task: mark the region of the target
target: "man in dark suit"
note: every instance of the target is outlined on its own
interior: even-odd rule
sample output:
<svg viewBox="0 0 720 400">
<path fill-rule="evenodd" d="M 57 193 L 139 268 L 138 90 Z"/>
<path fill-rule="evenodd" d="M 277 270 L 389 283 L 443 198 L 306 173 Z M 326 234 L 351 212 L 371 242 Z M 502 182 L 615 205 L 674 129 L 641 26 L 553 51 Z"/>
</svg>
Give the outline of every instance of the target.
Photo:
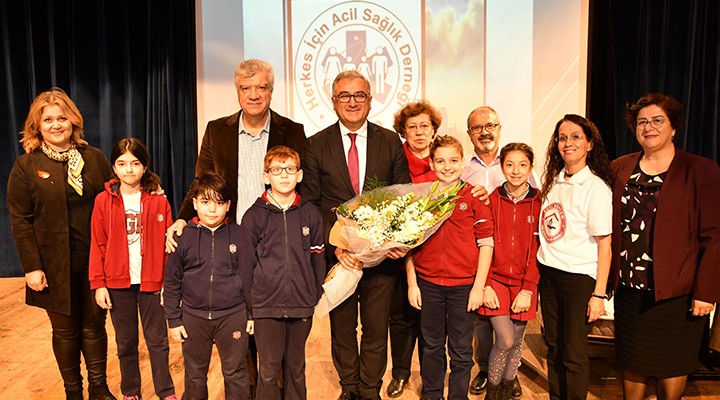
<svg viewBox="0 0 720 400">
<path fill-rule="evenodd" d="M 250 59 L 239 63 L 234 74 L 234 81 L 241 110 L 231 115 L 208 122 L 196 164 L 196 177 L 209 172 L 215 172 L 224 178 L 232 194 L 228 216 L 230 220 L 234 220 L 239 224 L 244 213 L 265 190 L 265 186 L 262 180 L 264 154 L 271 148 L 278 145 L 285 145 L 302 154 L 307 141 L 303 126 L 269 109 L 274 85 L 274 70 L 270 64 L 262 60 Z M 166 250 L 174 251 L 176 244 L 172 234 L 181 235 L 187 221 L 196 215 L 191 196 L 186 195 L 175 222 L 167 229 Z M 257 375 L 257 353 L 251 340 L 251 356 L 252 362 L 250 366 L 251 386 L 253 386 Z"/>
<path fill-rule="evenodd" d="M 357 268 L 358 262 L 353 255 L 342 249 L 337 249 L 328 242 L 329 232 L 337 217 L 332 209 L 362 192 L 363 182 L 371 178 L 390 184 L 410 183 L 408 164 L 401 141 L 396 133 L 367 121 L 372 99 L 368 80 L 356 71 L 344 71 L 337 76 L 332 84 L 333 105 L 339 121 L 309 138 L 302 162 L 304 176 L 300 194 L 319 207 L 324 219 L 325 241 L 330 266 L 339 262 L 342 268 Z M 342 392 L 339 399 L 378 399 L 387 362 L 388 319 L 396 272 L 405 254 L 394 250 L 385 261 L 375 267 L 366 269 L 355 293 L 330 313 L 333 362 L 340 377 Z M 359 350 L 357 340 L 358 308 L 362 327 Z"/>
</svg>

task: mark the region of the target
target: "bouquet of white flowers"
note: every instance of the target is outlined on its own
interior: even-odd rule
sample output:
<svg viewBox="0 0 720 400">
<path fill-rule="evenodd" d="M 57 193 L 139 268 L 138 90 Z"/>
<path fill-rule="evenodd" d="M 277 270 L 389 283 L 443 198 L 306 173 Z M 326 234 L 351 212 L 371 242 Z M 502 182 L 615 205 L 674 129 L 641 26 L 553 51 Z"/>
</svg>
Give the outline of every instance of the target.
<svg viewBox="0 0 720 400">
<path fill-rule="evenodd" d="M 421 244 L 434 233 L 451 214 L 455 206 L 456 193 L 463 187 L 463 183 L 440 189 L 440 181 L 416 184 L 400 184 L 379 188 L 363 193 L 336 208 L 337 220 L 330 233 L 330 243 L 338 247 L 350 251 L 367 268 L 375 266 L 385 259 L 388 253 L 394 249 L 407 251 Z M 334 265 L 327 277 L 323 286 L 324 292 L 316 309 L 317 316 L 323 316 L 350 296 L 355 290 L 363 274 L 362 270 L 350 270 L 343 267 L 338 263 Z"/>
</svg>

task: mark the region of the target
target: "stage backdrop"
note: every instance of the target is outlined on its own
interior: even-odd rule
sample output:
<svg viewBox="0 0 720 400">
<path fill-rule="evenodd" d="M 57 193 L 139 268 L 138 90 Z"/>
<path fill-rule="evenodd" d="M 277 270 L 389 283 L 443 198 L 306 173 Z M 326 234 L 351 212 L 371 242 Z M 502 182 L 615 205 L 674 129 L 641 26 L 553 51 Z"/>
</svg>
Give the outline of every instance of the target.
<svg viewBox="0 0 720 400">
<path fill-rule="evenodd" d="M 501 142 L 522 141 L 531 144 L 539 156 L 535 167 L 539 171 L 548 140 L 557 121 L 566 113 L 585 114 L 588 0 L 404 0 L 382 1 L 270 0 L 263 1 L 205 0 L 197 3 L 198 129 L 200 141 L 207 121 L 236 112 L 238 105 L 232 79 L 234 67 L 243 59 L 258 58 L 269 61 L 275 66 L 276 80 L 271 108 L 303 124 L 309 136 L 338 120 L 331 107 L 329 86 L 337 72 L 344 69 L 356 69 L 367 75 L 373 88 L 373 101 L 370 120 L 391 127 L 393 114 L 407 102 L 425 98 L 441 110 L 443 122 L 439 132 L 461 138 L 467 155 L 473 150 L 466 133 L 468 113 L 480 105 L 490 105 L 498 112 L 503 126 Z"/>
</svg>

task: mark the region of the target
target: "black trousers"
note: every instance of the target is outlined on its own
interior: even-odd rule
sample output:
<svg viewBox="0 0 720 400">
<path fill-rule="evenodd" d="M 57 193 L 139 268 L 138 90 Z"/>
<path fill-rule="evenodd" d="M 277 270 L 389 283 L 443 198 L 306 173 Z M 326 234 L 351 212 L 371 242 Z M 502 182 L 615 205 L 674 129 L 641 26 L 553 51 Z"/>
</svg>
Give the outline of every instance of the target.
<svg viewBox="0 0 720 400">
<path fill-rule="evenodd" d="M 592 326 L 587 319 L 587 306 L 595 285 L 595 280 L 587 275 L 569 273 L 540 264 L 541 279 L 540 286 L 540 296 L 546 343 L 548 347 L 547 359 L 550 399 L 587 399 L 589 380 L 588 335 Z"/>
<path fill-rule="evenodd" d="M 243 311 L 214 320 L 208 320 L 183 313 L 183 324 L 188 336 L 182 345 L 185 369 L 185 391 L 183 398 L 189 400 L 204 400 L 208 398 L 207 376 L 212 354 L 213 341 L 216 344 L 220 358 L 222 374 L 224 379 L 225 398 L 229 400 L 250 400 L 250 394 L 247 358 L 248 346 L 248 335 L 246 331 L 247 317 L 244 308 Z"/>
<path fill-rule="evenodd" d="M 160 399 L 175 393 L 174 385 L 169 371 L 169 348 L 167 326 L 163 308 L 160 304 L 160 292 L 140 292 L 139 285 L 133 285 L 127 289 L 109 289 L 112 306 L 110 313 L 112 322 L 115 330 L 121 376 L 121 391 L 123 395 L 130 396 L 141 395 L 141 378 L 138 348 L 139 343 L 138 310 L 149 355 L 155 392 Z"/>
<path fill-rule="evenodd" d="M 383 376 L 387 365 L 387 351 L 389 316 L 390 308 L 395 281 L 395 272 L 388 274 L 366 270 L 355 292 L 341 304 L 330 312 L 332 358 L 340 379 L 342 388 L 364 399 L 379 399 Z M 362 333 L 359 349 L 357 340 L 358 314 L 362 328 Z"/>
<path fill-rule="evenodd" d="M 421 373 L 423 385 L 423 396 L 432 399 L 443 398 L 445 374 L 447 369 L 446 356 L 446 342 L 450 361 L 450 371 L 448 383 L 448 400 L 467 400 L 471 371 L 473 365 L 472 354 L 472 340 L 475 312 L 466 312 L 472 285 L 452 286 L 441 286 L 418 278 L 418 284 L 422 297 L 421 326 L 423 341 L 423 363 Z"/>
<path fill-rule="evenodd" d="M 396 379 L 408 379 L 410 376 L 412 357 L 416 342 L 418 343 L 418 355 L 422 365 L 422 350 L 420 330 L 420 311 L 411 306 L 408 299 L 408 292 L 407 273 L 404 268 L 399 268 L 391 306 L 389 327 L 392 363 L 392 377 Z"/>
<path fill-rule="evenodd" d="M 71 283 L 71 315 L 67 315 L 51 311 L 47 311 L 52 327 L 52 339 L 53 351 L 64 382 L 65 390 L 69 392 L 81 391 L 83 378 L 80 371 L 81 353 L 84 358 L 88 372 L 88 379 L 90 387 L 106 385 L 107 348 L 107 336 L 105 328 L 106 312 L 96 304 L 93 293 L 90 289 L 90 285 L 87 272 L 72 272 L 70 277 Z"/>
<path fill-rule="evenodd" d="M 307 396 L 307 391 L 305 375 L 305 347 L 312 325 L 312 316 L 305 318 L 255 318 L 255 339 L 257 344 L 260 361 L 259 370 L 259 377 L 255 397 L 259 400 L 305 400 Z M 282 396 L 278 385 L 281 369 L 283 378 Z"/>
</svg>

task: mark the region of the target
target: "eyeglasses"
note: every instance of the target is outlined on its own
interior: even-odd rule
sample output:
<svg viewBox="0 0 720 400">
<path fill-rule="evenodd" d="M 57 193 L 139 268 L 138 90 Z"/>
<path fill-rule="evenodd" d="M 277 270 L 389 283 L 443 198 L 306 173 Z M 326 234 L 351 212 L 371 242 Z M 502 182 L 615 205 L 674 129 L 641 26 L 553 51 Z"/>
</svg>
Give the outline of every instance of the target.
<svg viewBox="0 0 720 400">
<path fill-rule="evenodd" d="M 284 171 L 289 175 L 295 175 L 299 170 L 299 168 L 295 166 L 279 167 L 275 166 L 277 167 L 272 167 L 267 169 L 265 172 L 277 176 L 281 175 Z"/>
<path fill-rule="evenodd" d="M 658 129 L 662 127 L 666 121 L 666 119 L 662 117 L 654 117 L 649 120 L 645 119 L 643 119 L 637 120 L 635 124 L 637 129 L 642 130 L 644 130 L 649 123 L 653 128 Z"/>
<path fill-rule="evenodd" d="M 422 123 L 419 125 L 409 125 L 404 128 L 408 132 L 412 132 L 420 130 L 421 131 L 427 131 L 432 128 L 432 125 L 431 125 L 427 123 Z"/>
<path fill-rule="evenodd" d="M 487 131 L 489 133 L 493 133 L 496 129 L 496 128 L 501 125 L 494 123 L 489 123 L 485 125 L 476 125 L 469 128 L 468 130 L 473 134 L 480 135 L 483 131 L 483 130 Z"/>
<path fill-rule="evenodd" d="M 354 94 L 352 94 L 345 92 L 343 92 L 333 97 L 335 97 L 340 103 L 349 103 L 351 98 L 354 98 L 357 103 L 363 103 L 367 101 L 370 97 L 370 95 L 366 93 L 362 92 L 358 92 Z"/>
<path fill-rule="evenodd" d="M 572 136 L 557 136 L 556 141 L 560 143 L 564 143 L 569 141 L 575 143 L 580 141 L 584 139 L 585 137 L 584 135 L 577 133 L 575 134 L 570 135 Z"/>
</svg>

